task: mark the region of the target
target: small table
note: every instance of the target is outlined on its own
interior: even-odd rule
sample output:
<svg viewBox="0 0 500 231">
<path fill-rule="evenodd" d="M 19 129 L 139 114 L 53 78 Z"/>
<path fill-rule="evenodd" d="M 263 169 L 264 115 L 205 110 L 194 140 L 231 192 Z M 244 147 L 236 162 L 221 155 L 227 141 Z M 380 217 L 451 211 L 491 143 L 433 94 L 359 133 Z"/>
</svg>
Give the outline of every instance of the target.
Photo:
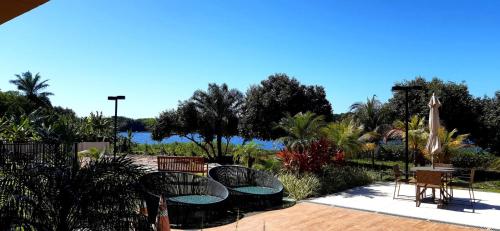
<svg viewBox="0 0 500 231">
<path fill-rule="evenodd" d="M 432 171 L 441 172 L 445 174 L 449 174 L 454 172 L 458 169 L 451 167 L 434 167 L 434 168 L 430 166 L 427 166 L 423 167 L 412 167 L 410 170 L 410 171 L 415 172 L 419 170 Z"/>
<path fill-rule="evenodd" d="M 421 171 L 428 171 L 439 172 L 441 173 L 451 180 L 451 175 L 458 169 L 451 167 L 439 167 L 425 166 L 423 167 L 413 167 L 409 170 L 412 172 Z M 446 195 L 445 195 L 444 202 L 447 203 L 448 199 L 452 199 L 452 196 L 446 189 L 445 194 L 447 194 L 449 197 L 450 198 L 446 198 Z M 433 190 L 433 197 L 434 195 L 434 188 Z"/>
</svg>

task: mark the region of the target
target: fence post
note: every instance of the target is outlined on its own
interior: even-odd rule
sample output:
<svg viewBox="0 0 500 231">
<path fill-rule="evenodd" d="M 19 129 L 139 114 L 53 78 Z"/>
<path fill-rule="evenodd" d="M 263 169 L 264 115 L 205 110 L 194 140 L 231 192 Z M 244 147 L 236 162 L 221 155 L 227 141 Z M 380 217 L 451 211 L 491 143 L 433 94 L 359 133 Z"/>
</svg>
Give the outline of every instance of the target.
<svg viewBox="0 0 500 231">
<path fill-rule="evenodd" d="M 79 167 L 78 150 L 78 143 L 76 142 L 74 143 L 73 144 L 74 154 L 74 158 L 72 159 L 74 159 L 73 163 L 74 173 L 76 173 L 76 172 Z"/>
</svg>

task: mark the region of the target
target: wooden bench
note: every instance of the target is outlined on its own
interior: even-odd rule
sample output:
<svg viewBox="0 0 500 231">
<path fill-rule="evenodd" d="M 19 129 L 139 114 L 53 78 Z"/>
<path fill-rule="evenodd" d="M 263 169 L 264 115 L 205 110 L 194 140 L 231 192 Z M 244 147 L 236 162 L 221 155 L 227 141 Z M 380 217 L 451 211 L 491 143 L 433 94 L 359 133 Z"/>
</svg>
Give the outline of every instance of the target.
<svg viewBox="0 0 500 231">
<path fill-rule="evenodd" d="M 157 159 L 158 167 L 158 171 L 173 171 L 193 173 L 202 173 L 202 175 L 207 175 L 208 166 L 205 162 L 204 157 L 192 157 L 170 156 L 158 156 Z"/>
</svg>

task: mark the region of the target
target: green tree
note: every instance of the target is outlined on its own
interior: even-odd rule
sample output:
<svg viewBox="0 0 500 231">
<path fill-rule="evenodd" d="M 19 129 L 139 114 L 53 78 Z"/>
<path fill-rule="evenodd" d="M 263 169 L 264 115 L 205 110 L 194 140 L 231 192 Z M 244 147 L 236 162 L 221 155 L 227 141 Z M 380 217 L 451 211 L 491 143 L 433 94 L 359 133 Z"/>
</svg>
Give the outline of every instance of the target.
<svg viewBox="0 0 500 231">
<path fill-rule="evenodd" d="M 354 119 L 363 126 L 364 131 L 367 132 L 376 130 L 379 126 L 386 123 L 386 111 L 385 111 L 382 103 L 377 99 L 375 95 L 370 99 L 369 97 L 365 103 L 361 102 L 357 102 L 351 105 L 350 109 L 354 114 Z"/>
<path fill-rule="evenodd" d="M 425 118 L 415 115 L 410 118 L 408 125 L 408 143 L 409 149 L 413 151 L 414 155 L 414 160 L 415 164 L 425 164 L 424 161 L 423 155 L 429 134 L 426 130 Z M 401 139 L 406 140 L 406 132 L 405 122 L 398 120 L 393 123 L 393 128 L 385 134 L 385 139 Z"/>
<path fill-rule="evenodd" d="M 497 91 L 494 98 L 485 97 L 481 102 L 483 112 L 480 117 L 481 125 L 481 140 L 477 142 L 482 145 L 498 155 L 500 155 L 500 91 Z"/>
<path fill-rule="evenodd" d="M 420 85 L 424 87 L 424 91 L 411 91 L 409 94 L 410 115 L 417 115 L 420 117 L 427 117 L 429 112 L 428 102 L 434 92 L 442 104 L 440 108 L 440 118 L 442 121 L 442 125 L 449 129 L 455 128 L 464 133 L 471 133 L 470 139 L 481 145 L 485 145 L 484 141 L 486 138 L 483 131 L 481 131 L 481 117 L 484 113 L 479 99 L 474 98 L 470 93 L 465 83 L 445 82 L 438 78 L 434 78 L 429 82 L 425 78 L 417 77 L 413 80 L 396 83 L 402 85 Z M 405 106 L 404 101 L 404 92 L 396 92 L 389 101 L 388 106 L 392 114 L 392 119 L 403 119 Z"/>
<path fill-rule="evenodd" d="M 238 129 L 239 120 L 241 115 L 241 108 L 243 101 L 243 96 L 238 90 L 234 89 L 230 90 L 226 84 L 219 85 L 215 84 L 209 84 L 208 91 L 197 90 L 190 99 L 181 103 L 175 111 L 173 110 L 161 113 L 157 123 L 153 131 L 153 139 L 158 140 L 174 135 L 178 135 L 187 138 L 203 149 L 209 158 L 214 159 L 221 159 L 227 152 L 231 137 L 239 134 Z M 222 140 L 226 140 L 225 148 L 223 147 Z"/>
<path fill-rule="evenodd" d="M 243 136 L 247 138 L 253 138 L 257 137 L 266 140 L 276 139 L 285 135 L 282 130 L 273 129 L 276 124 L 287 114 L 294 115 L 300 112 L 305 112 L 310 111 L 315 114 L 324 116 L 326 121 L 332 121 L 332 107 L 326 98 L 326 94 L 324 88 L 320 86 L 308 86 L 300 84 L 295 78 L 291 78 L 284 74 L 275 74 L 268 77 L 268 79 L 264 80 L 258 85 L 251 86 L 246 93 L 246 97 L 240 129 Z"/>
<path fill-rule="evenodd" d="M 10 81 L 10 83 L 16 85 L 18 90 L 24 93 L 25 96 L 31 101 L 35 103 L 35 105 L 43 107 L 51 107 L 51 103 L 49 97 L 54 93 L 43 91 L 43 90 L 50 86 L 47 83 L 48 80 L 41 80 L 41 77 L 38 72 L 34 77 L 31 72 L 28 71 L 23 73 L 15 75 L 16 79 Z"/>
<path fill-rule="evenodd" d="M 286 136 L 279 138 L 289 149 L 294 150 L 302 151 L 313 141 L 319 138 L 321 129 L 325 126 L 324 116 L 309 112 L 304 113 L 300 112 L 293 116 L 288 115 L 281 119 L 280 124 L 274 128 L 283 130 Z"/>
<path fill-rule="evenodd" d="M 359 140 L 362 130 L 356 123 L 353 119 L 346 119 L 341 121 L 329 123 L 329 124 L 321 130 L 325 138 L 334 144 L 337 152 L 343 152 L 347 155 L 351 155 L 358 152 L 362 149 L 362 144 Z"/>
<path fill-rule="evenodd" d="M 441 145 L 441 151 L 438 155 L 434 157 L 435 162 L 445 163 L 449 163 L 453 153 L 457 151 L 457 150 L 466 146 L 467 145 L 463 142 L 468 138 L 469 134 L 458 134 L 458 129 L 453 129 L 452 131 L 448 131 L 443 127 L 441 127 L 438 134 Z"/>
<path fill-rule="evenodd" d="M 137 224 L 140 218 L 137 213 L 139 193 L 137 189 L 137 183 L 145 171 L 126 157 L 112 158 L 103 158 L 91 161 L 81 168 L 73 168 L 57 157 L 48 157 L 59 159 L 49 160 L 58 163 L 53 165 L 47 164 L 32 168 L 23 169 L 23 174 L 5 169 L 0 166 L 0 170 L 3 174 L 0 180 L 0 221 L 0 230 L 55 230 L 60 231 L 83 230 L 132 230 L 131 227 L 124 227 L 123 225 Z M 10 160 L 24 162 L 27 160 Z"/>
</svg>

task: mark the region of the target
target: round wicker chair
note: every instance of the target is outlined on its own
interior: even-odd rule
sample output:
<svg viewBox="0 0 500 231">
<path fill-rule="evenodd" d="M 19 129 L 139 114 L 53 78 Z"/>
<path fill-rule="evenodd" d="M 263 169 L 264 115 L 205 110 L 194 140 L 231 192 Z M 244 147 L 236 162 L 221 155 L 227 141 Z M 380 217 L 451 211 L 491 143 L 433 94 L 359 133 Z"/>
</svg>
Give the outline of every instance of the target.
<svg viewBox="0 0 500 231">
<path fill-rule="evenodd" d="M 154 223 L 158 210 L 159 199 L 161 195 L 166 199 L 167 207 L 169 214 L 170 223 L 175 226 L 184 227 L 195 224 L 199 225 L 202 222 L 207 222 L 214 219 L 218 219 L 225 210 L 225 201 L 228 197 L 228 190 L 221 184 L 209 178 L 188 173 L 178 172 L 154 172 L 145 175 L 141 178 L 140 182 L 144 192 L 143 196 L 147 205 L 149 222 Z"/>
<path fill-rule="evenodd" d="M 208 173 L 209 177 L 219 182 L 228 188 L 231 202 L 234 206 L 244 209 L 257 210 L 267 209 L 271 207 L 282 205 L 283 195 L 283 184 L 275 177 L 268 173 L 240 166 L 230 165 L 232 166 L 220 166 L 210 169 Z"/>
</svg>

